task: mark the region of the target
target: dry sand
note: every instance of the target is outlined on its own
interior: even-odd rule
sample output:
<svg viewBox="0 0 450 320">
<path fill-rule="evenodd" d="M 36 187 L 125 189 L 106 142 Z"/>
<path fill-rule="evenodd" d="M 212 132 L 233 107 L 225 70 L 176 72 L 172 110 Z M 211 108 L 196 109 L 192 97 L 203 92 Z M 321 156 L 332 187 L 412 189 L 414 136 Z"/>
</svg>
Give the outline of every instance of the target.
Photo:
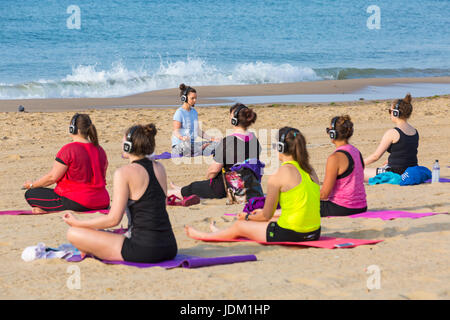
<svg viewBox="0 0 450 320">
<path fill-rule="evenodd" d="M 24 248 L 42 242 L 50 246 L 57 246 L 68 241 L 65 237 L 68 227 L 61 219 L 62 213 L 34 216 L 1 216 L 0 251 L 0 299 L 450 299 L 450 217 L 444 214 L 418 219 L 401 219 L 390 221 L 370 219 L 334 218 L 322 219 L 322 235 L 353 238 L 384 239 L 379 244 L 348 249 L 293 248 L 242 243 L 217 244 L 194 241 L 184 234 L 183 225 L 188 224 L 207 231 L 209 221 L 216 220 L 219 227 L 227 226 L 233 219 L 222 214 L 238 212 L 243 206 L 226 206 L 224 200 L 204 200 L 198 205 L 187 208 L 167 207 L 179 247 L 179 253 L 203 256 L 219 256 L 237 254 L 256 254 L 258 262 L 190 269 L 165 270 L 160 268 L 140 269 L 131 267 L 105 265 L 91 258 L 75 265 L 81 270 L 81 290 L 67 289 L 68 267 L 74 265 L 61 260 L 22 261 L 20 255 Z M 63 144 L 70 142 L 67 130 L 73 112 L 0 113 L 0 210 L 27 209 L 20 187 L 25 180 L 38 178 L 49 170 L 56 153 Z M 257 133 L 261 129 L 274 129 L 287 125 L 299 128 L 306 136 L 313 166 L 322 180 L 327 156 L 334 150 L 325 133 L 325 128 L 333 115 L 350 114 L 355 124 L 355 133 L 351 141 L 365 156 L 374 151 L 385 131 L 393 126 L 386 111 L 388 101 L 371 102 L 366 101 L 346 104 L 255 106 L 259 118 L 253 128 Z M 112 178 L 114 170 L 125 163 L 121 156 L 121 141 L 124 130 L 133 123 L 156 123 L 159 130 L 157 137 L 157 153 L 170 150 L 171 121 L 175 108 L 167 109 L 121 109 L 89 111 L 100 135 L 100 142 L 107 152 L 110 164 L 107 175 L 108 190 L 112 192 Z M 442 177 L 450 177 L 449 140 L 450 96 L 413 100 L 414 112 L 410 122 L 420 131 L 419 164 L 430 167 L 435 159 L 440 159 Z M 369 208 L 373 210 L 394 209 L 418 212 L 450 212 L 450 184 L 423 185 L 404 187 L 389 185 L 366 186 Z M 170 180 L 181 185 L 205 177 L 207 162 L 177 165 L 169 160 L 163 160 Z M 198 110 L 204 129 L 216 128 L 223 132 L 230 127 L 227 107 L 209 107 Z M 381 289 L 368 290 L 366 268 L 375 264 L 381 269 Z M 385 154 L 377 164 L 381 164 L 388 158 Z M 262 180 L 266 188 L 267 174 Z"/>
</svg>

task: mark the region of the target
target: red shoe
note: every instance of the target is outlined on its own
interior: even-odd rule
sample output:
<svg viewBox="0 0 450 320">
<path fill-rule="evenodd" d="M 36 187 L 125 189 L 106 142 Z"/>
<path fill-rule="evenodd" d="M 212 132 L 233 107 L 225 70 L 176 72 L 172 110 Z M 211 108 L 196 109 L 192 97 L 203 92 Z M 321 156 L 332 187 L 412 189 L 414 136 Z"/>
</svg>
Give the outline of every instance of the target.
<svg viewBox="0 0 450 320">
<path fill-rule="evenodd" d="M 167 205 L 172 206 L 182 206 L 186 207 L 198 204 L 200 203 L 200 199 L 198 196 L 194 195 L 181 199 L 175 195 L 172 195 L 167 198 Z"/>
</svg>

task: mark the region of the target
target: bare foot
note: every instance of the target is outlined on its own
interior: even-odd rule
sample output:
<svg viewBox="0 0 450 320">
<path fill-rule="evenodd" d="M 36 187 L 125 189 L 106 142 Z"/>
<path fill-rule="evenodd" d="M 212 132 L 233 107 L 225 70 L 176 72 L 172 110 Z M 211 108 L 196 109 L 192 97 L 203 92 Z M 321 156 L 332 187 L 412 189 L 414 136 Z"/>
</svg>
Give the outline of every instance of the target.
<svg viewBox="0 0 450 320">
<path fill-rule="evenodd" d="M 214 221 L 213 220 L 210 224 L 210 228 L 211 232 L 218 232 L 219 230 L 216 226 L 216 222 Z"/>
<path fill-rule="evenodd" d="M 43 210 L 43 209 L 37 207 L 33 207 L 32 210 L 32 214 L 47 214 L 48 212 Z"/>
<path fill-rule="evenodd" d="M 206 234 L 206 233 L 198 231 L 191 227 L 187 225 L 185 225 L 185 231 L 187 236 L 191 238 L 198 239 L 203 239 Z"/>
</svg>

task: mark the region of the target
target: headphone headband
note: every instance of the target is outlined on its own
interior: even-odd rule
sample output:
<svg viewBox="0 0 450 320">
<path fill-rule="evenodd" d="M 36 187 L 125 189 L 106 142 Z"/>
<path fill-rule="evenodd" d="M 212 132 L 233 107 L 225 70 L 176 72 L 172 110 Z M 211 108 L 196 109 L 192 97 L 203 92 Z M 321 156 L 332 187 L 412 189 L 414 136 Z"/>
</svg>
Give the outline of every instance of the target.
<svg viewBox="0 0 450 320">
<path fill-rule="evenodd" d="M 301 133 L 300 132 L 298 129 L 292 128 L 288 128 L 280 137 L 279 141 L 277 144 L 277 148 L 278 152 L 283 153 L 287 150 L 286 138 L 291 131 L 294 131 L 294 137 L 296 137 L 297 133 Z"/>
<path fill-rule="evenodd" d="M 81 114 L 77 113 L 72 117 L 71 123 L 69 127 L 69 133 L 74 135 L 78 133 L 78 129 L 76 124 L 77 120 L 80 115 Z"/>
<path fill-rule="evenodd" d="M 239 123 L 239 118 L 238 120 L 239 112 L 243 109 L 248 109 L 248 107 L 242 104 L 239 104 L 235 109 L 233 113 L 233 118 L 231 120 L 232 125 L 237 126 Z"/>
<path fill-rule="evenodd" d="M 132 138 L 134 134 L 134 133 L 138 128 L 139 126 L 137 125 L 132 127 L 131 128 L 126 137 L 126 141 L 123 144 L 123 151 L 127 153 L 131 153 L 133 151 L 133 147 Z"/>
<path fill-rule="evenodd" d="M 403 102 L 402 98 L 401 100 L 400 98 L 395 105 L 394 108 L 393 112 L 392 110 L 392 115 L 395 117 L 399 117 L 401 112 L 399 108 L 401 102 Z"/>
<path fill-rule="evenodd" d="M 331 129 L 329 130 L 327 130 L 329 135 L 331 139 L 336 140 L 338 137 L 338 133 L 336 129 L 336 124 L 339 118 L 338 116 L 337 116 L 333 118 L 331 124 Z"/>
<path fill-rule="evenodd" d="M 187 96 L 188 94 L 191 90 L 190 91 L 191 87 L 189 86 L 187 86 L 183 91 L 181 98 L 181 100 L 183 103 L 188 102 L 188 98 Z"/>
</svg>

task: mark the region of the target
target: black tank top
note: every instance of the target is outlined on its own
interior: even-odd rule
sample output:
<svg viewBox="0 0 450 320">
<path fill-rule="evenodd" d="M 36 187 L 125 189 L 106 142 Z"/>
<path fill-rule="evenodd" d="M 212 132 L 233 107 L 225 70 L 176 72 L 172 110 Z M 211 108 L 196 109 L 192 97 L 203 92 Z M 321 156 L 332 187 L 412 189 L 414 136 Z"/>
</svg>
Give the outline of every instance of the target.
<svg viewBox="0 0 450 320">
<path fill-rule="evenodd" d="M 176 242 L 169 219 L 166 207 L 166 196 L 155 175 L 152 161 L 146 158 L 132 162 L 142 166 L 147 170 L 149 177 L 149 183 L 146 190 L 140 199 L 135 201 L 130 200 L 128 204 L 129 218 L 129 223 L 131 227 L 131 235 L 130 240 L 138 245 L 148 247 L 163 247 L 176 246 Z"/>
<path fill-rule="evenodd" d="M 405 134 L 400 128 L 394 127 L 398 131 L 400 135 L 400 139 L 396 143 L 392 143 L 387 150 L 390 154 L 388 161 L 388 165 L 393 168 L 406 168 L 419 165 L 418 164 L 417 154 L 418 150 L 419 136 L 417 129 L 415 134 L 410 136 Z"/>
</svg>

